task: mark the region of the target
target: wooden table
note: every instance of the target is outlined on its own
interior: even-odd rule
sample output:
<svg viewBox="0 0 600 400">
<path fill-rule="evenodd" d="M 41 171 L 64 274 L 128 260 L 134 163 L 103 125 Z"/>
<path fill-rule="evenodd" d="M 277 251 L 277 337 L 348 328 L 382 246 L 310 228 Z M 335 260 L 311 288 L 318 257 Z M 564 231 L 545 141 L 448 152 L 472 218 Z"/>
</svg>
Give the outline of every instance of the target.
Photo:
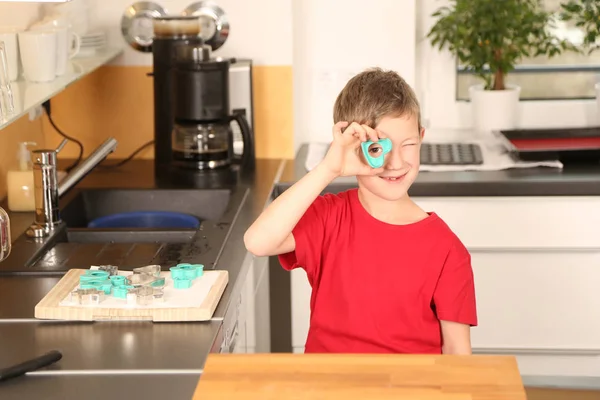
<svg viewBox="0 0 600 400">
<path fill-rule="evenodd" d="M 352 355 L 330 354 L 211 354 L 208 358 L 205 368 L 194 395 L 193 400 L 233 399 L 256 400 L 316 399 L 323 400 L 378 400 L 383 399 L 472 400 L 525 400 L 526 396 L 515 358 L 511 356 L 490 356 L 484 355 L 462 356 L 440 355 Z"/>
</svg>

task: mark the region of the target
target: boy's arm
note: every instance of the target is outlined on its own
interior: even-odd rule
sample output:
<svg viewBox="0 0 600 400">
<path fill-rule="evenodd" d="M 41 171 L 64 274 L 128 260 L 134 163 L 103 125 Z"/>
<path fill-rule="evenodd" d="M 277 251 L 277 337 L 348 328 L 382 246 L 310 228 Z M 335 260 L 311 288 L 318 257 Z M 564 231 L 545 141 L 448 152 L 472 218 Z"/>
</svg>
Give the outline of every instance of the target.
<svg viewBox="0 0 600 400">
<path fill-rule="evenodd" d="M 442 342 L 442 354 L 453 354 L 468 355 L 472 354 L 472 351 L 470 337 L 470 325 L 460 323 L 451 321 L 441 320 Z"/>
<path fill-rule="evenodd" d="M 326 187 L 332 182 L 336 175 L 324 165 L 320 164 L 273 201 L 250 227 L 244 235 L 244 242 L 247 250 L 256 256 L 273 256 L 294 251 L 296 246 L 292 231 L 309 207 Z"/>
<path fill-rule="evenodd" d="M 297 182 L 271 203 L 247 231 L 244 236 L 244 242 L 247 250 L 256 256 L 273 256 L 291 252 L 295 250 L 296 246 L 295 240 L 292 234 L 293 230 L 308 209 L 326 187 L 338 176 L 373 175 L 383 172 L 383 168 L 372 168 L 362 161 L 358 154 L 360 143 L 366 141 L 368 137 L 375 142 L 379 139 L 378 133 L 366 125 L 360 125 L 355 122 L 351 123 L 340 121 L 333 126 L 333 141 L 323 161 L 314 169 Z"/>
<path fill-rule="evenodd" d="M 474 276 L 471 264 L 471 257 L 464 245 L 458 241 L 449 253 L 440 275 L 433 297 L 436 313 L 441 325 L 442 347 L 442 354 L 472 354 L 470 339 L 470 328 L 477 325 L 477 319 L 476 300 L 474 282 Z"/>
</svg>

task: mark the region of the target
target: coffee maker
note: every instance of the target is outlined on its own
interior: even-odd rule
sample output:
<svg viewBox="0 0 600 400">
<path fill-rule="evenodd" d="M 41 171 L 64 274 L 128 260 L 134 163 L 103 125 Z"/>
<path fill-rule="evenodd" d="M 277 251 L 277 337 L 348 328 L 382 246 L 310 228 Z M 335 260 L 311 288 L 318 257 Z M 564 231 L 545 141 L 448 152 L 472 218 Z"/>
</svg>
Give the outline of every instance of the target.
<svg viewBox="0 0 600 400">
<path fill-rule="evenodd" d="M 240 113 L 230 114 L 229 93 L 229 79 L 230 59 L 210 58 L 210 47 L 204 44 L 194 43 L 181 44 L 176 50 L 175 65 L 173 71 L 173 109 L 174 125 L 172 133 L 172 155 L 174 164 L 180 167 L 203 170 L 229 167 L 236 161 L 245 168 L 251 168 L 254 158 L 252 133 L 246 117 Z M 239 125 L 243 141 L 243 155 L 238 159 L 234 154 L 232 123 L 233 120 Z"/>
<path fill-rule="evenodd" d="M 211 58 L 211 47 L 205 44 L 199 35 L 200 25 L 198 18 L 193 16 L 171 16 L 153 19 L 154 37 L 152 46 L 154 69 L 155 139 L 155 174 L 159 176 L 172 169 L 206 172 L 229 168 L 237 164 L 244 169 L 253 169 L 255 164 L 254 139 L 251 127 L 244 113 L 230 111 L 229 84 L 230 65 L 236 60 L 220 58 Z M 241 155 L 234 154 L 234 135 L 231 125 L 232 121 L 239 125 L 243 146 Z"/>
</svg>

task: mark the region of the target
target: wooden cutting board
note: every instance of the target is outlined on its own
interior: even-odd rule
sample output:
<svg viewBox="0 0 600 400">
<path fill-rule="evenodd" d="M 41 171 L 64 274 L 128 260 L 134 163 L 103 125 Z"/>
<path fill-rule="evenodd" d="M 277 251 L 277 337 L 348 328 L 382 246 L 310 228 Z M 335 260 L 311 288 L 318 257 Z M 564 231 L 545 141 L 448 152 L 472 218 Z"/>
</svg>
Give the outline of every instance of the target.
<svg viewBox="0 0 600 400">
<path fill-rule="evenodd" d="M 194 280 L 191 289 L 175 289 L 169 286 L 169 278 L 165 290 L 165 302 L 159 305 L 137 306 L 124 307 L 125 300 L 110 299 L 110 302 L 106 300 L 94 306 L 71 305 L 67 306 L 59 304 L 79 285 L 79 277 L 87 271 L 83 269 L 71 269 L 63 277 L 35 307 L 35 317 L 41 319 L 90 321 L 113 320 L 185 321 L 203 321 L 210 320 L 228 283 L 228 271 L 220 270 L 212 270 L 204 271 L 204 275 Z M 168 276 L 169 272 L 162 272 L 163 275 Z M 117 301 L 118 307 L 114 306 Z"/>
<path fill-rule="evenodd" d="M 284 400 L 291 399 L 314 400 L 392 400 L 403 399 L 448 400 L 525 400 L 526 396 L 515 358 L 511 356 L 493 356 L 483 355 L 463 356 L 441 355 L 388 355 L 300 354 L 210 354 L 194 394 L 193 400 L 241 399 L 248 400 Z"/>
</svg>

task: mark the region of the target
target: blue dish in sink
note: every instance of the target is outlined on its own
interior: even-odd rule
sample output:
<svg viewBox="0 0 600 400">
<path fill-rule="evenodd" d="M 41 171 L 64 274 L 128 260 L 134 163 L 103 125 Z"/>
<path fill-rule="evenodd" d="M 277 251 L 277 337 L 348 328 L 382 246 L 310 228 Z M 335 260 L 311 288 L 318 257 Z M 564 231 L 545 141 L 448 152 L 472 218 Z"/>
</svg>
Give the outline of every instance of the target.
<svg viewBox="0 0 600 400">
<path fill-rule="evenodd" d="M 197 229 L 200 224 L 200 220 L 193 216 L 187 214 L 174 212 L 150 211 L 138 211 L 136 212 L 128 212 L 109 215 L 97 218 L 88 223 L 88 228 L 152 228 L 175 229 Z"/>
</svg>

